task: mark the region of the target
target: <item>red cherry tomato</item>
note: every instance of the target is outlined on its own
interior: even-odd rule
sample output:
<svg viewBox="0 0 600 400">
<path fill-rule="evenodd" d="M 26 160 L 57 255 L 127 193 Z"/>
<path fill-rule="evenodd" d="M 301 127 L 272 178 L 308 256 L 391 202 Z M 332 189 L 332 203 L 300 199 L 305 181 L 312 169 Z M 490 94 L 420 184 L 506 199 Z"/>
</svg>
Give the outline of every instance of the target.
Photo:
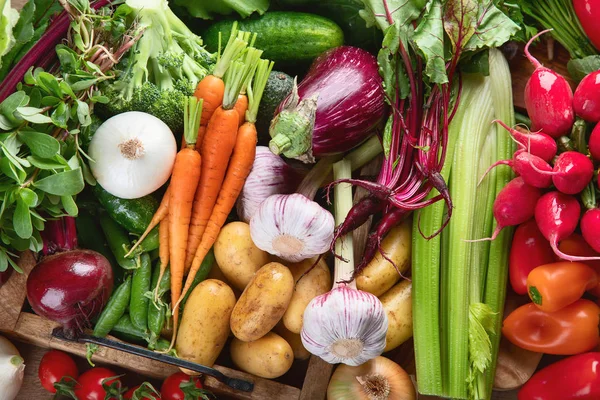
<svg viewBox="0 0 600 400">
<path fill-rule="evenodd" d="M 114 399 L 118 399 L 117 393 L 121 388 L 121 383 L 119 378 L 109 379 L 117 376 L 116 373 L 106 368 L 96 367 L 82 374 L 79 378 L 78 383 L 75 387 L 75 394 L 79 400 L 105 400 L 107 396 L 107 392 L 105 386 L 110 387 L 110 392 L 114 395 L 108 398 Z"/>
<path fill-rule="evenodd" d="M 202 389 L 202 384 L 199 378 L 197 377 L 190 376 L 182 372 L 177 372 L 166 378 L 162 385 L 161 390 L 162 400 L 184 400 L 185 396 L 183 392 L 180 387 L 181 384 L 192 381 L 195 383 L 195 388 Z"/>
<path fill-rule="evenodd" d="M 134 387 L 133 387 L 127 391 L 124 395 L 124 399 L 127 400 L 128 400 L 132 399 L 135 392 L 135 391 L 139 389 L 142 385 L 138 385 Z M 147 397 L 141 397 L 140 400 L 153 400 L 157 398 L 156 394 L 153 398 Z M 147 390 L 150 391 L 150 389 Z"/>
<path fill-rule="evenodd" d="M 59 382 L 64 377 L 68 377 L 77 380 L 79 373 L 78 369 L 73 359 L 67 354 L 61 351 L 55 350 L 51 350 L 44 354 L 41 360 L 38 371 L 38 375 L 41 383 L 44 388 L 51 393 L 56 393 L 55 383 Z"/>
</svg>

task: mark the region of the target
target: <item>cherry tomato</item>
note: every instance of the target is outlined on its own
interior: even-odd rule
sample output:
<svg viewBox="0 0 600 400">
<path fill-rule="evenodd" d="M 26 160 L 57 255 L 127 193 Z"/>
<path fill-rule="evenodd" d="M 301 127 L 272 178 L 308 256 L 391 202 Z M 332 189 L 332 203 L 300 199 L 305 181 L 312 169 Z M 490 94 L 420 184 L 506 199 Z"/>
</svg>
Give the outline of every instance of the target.
<svg viewBox="0 0 600 400">
<path fill-rule="evenodd" d="M 124 400 L 129 400 L 133 398 L 135 391 L 139 389 L 142 385 L 138 385 L 134 387 L 133 387 L 127 391 L 124 395 Z M 144 396 L 138 399 L 141 400 L 153 400 L 159 397 L 154 392 L 154 397 L 148 397 Z M 144 392 L 141 394 L 144 395 L 153 393 L 151 389 L 146 387 L 144 389 L 143 387 Z M 138 392 L 138 396 L 140 395 Z"/>
<path fill-rule="evenodd" d="M 111 395 L 110 399 L 118 399 L 118 393 L 121 389 L 121 383 L 116 373 L 106 368 L 96 367 L 83 373 L 79 378 L 78 383 L 75 387 L 75 394 L 79 400 L 105 400 L 107 393 L 105 386 L 108 387 Z M 108 378 L 116 377 L 113 379 L 108 379 Z"/>
<path fill-rule="evenodd" d="M 182 372 L 177 372 L 166 378 L 162 385 L 161 392 L 162 400 L 184 400 L 185 396 L 183 392 L 179 386 L 183 383 L 193 381 L 197 389 L 202 389 L 203 386 L 198 377 L 190 376 Z"/>
<path fill-rule="evenodd" d="M 529 303 L 514 310 L 503 322 L 502 334 L 512 343 L 522 348 L 535 352 L 559 355 L 572 355 L 592 350 L 598 346 L 599 338 L 600 307 L 593 302 L 585 299 L 581 299 L 553 313 L 541 311 L 534 303 Z"/>
<path fill-rule="evenodd" d="M 64 377 L 66 377 L 77 380 L 79 373 L 78 369 L 73 359 L 67 354 L 61 351 L 55 350 L 51 350 L 44 354 L 40 362 L 38 373 L 39 378 L 42 385 L 45 389 L 51 393 L 56 393 L 55 383 L 59 382 Z"/>
</svg>

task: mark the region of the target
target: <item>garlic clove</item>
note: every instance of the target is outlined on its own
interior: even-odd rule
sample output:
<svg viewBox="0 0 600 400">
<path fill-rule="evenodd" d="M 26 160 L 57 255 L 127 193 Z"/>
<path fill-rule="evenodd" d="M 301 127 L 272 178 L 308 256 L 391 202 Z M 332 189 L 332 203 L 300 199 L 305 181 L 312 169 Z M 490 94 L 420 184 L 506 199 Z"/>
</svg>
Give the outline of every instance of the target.
<svg viewBox="0 0 600 400">
<path fill-rule="evenodd" d="M 353 366 L 359 365 L 382 354 L 385 347 L 388 324 L 388 319 L 381 303 L 377 297 L 369 293 L 358 290 L 342 284 L 329 292 L 313 299 L 304 312 L 304 321 L 301 336 L 304 347 L 313 354 L 330 363 L 342 363 Z"/>
<path fill-rule="evenodd" d="M 335 224 L 332 214 L 313 201 L 300 194 L 292 194 L 290 195 L 272 195 L 262 202 L 250 220 L 250 231 L 253 242 L 259 248 L 290 262 L 298 262 L 324 253 L 329 249 L 329 245 L 332 241 Z"/>
</svg>

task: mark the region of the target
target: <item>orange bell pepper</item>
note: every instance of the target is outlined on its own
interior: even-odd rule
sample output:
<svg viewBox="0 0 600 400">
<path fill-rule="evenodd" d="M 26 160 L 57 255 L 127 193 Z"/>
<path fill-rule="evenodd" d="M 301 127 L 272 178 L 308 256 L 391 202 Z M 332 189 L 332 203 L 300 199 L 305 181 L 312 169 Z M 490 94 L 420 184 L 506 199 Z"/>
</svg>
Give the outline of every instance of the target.
<svg viewBox="0 0 600 400">
<path fill-rule="evenodd" d="M 532 302 L 515 309 L 504 321 L 502 331 L 503 335 L 512 343 L 522 348 L 535 352 L 560 355 L 573 355 L 594 349 L 599 343 L 599 337 L 600 307 L 593 302 L 585 299 L 580 299 L 556 312 L 550 313 L 541 310 Z"/>
<path fill-rule="evenodd" d="M 592 257 L 600 256 L 584 239 L 580 234 L 574 233 L 573 234 L 559 243 L 559 250 L 564 253 L 577 256 Z M 587 261 L 584 263 L 594 269 L 600 277 L 600 261 Z M 600 298 L 600 281 L 597 287 L 589 290 L 590 293 Z"/>
<path fill-rule="evenodd" d="M 578 262 L 573 262 L 563 261 L 554 263 L 542 265 L 535 268 L 529 273 L 527 280 L 527 288 L 529 296 L 533 302 L 542 310 L 548 312 L 555 312 L 581 298 L 585 291 L 598 287 L 598 275 L 592 268 L 585 264 Z"/>
</svg>

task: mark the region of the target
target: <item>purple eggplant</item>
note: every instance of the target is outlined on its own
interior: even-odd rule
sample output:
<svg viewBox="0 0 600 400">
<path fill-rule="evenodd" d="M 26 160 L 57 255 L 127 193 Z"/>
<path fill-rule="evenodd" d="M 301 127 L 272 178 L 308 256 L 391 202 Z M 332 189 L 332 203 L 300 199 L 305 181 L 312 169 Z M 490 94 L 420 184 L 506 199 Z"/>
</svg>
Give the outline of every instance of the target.
<svg viewBox="0 0 600 400">
<path fill-rule="evenodd" d="M 386 109 L 382 79 L 379 74 L 377 60 L 373 55 L 359 48 L 347 46 L 343 46 L 326 51 L 314 61 L 306 76 L 303 80 L 280 105 L 270 127 L 271 140 L 268 146 L 274 154 L 282 154 L 289 158 L 295 158 L 305 162 L 314 162 L 316 157 L 346 152 L 362 142 L 374 133 L 374 129 L 383 121 Z"/>
</svg>

